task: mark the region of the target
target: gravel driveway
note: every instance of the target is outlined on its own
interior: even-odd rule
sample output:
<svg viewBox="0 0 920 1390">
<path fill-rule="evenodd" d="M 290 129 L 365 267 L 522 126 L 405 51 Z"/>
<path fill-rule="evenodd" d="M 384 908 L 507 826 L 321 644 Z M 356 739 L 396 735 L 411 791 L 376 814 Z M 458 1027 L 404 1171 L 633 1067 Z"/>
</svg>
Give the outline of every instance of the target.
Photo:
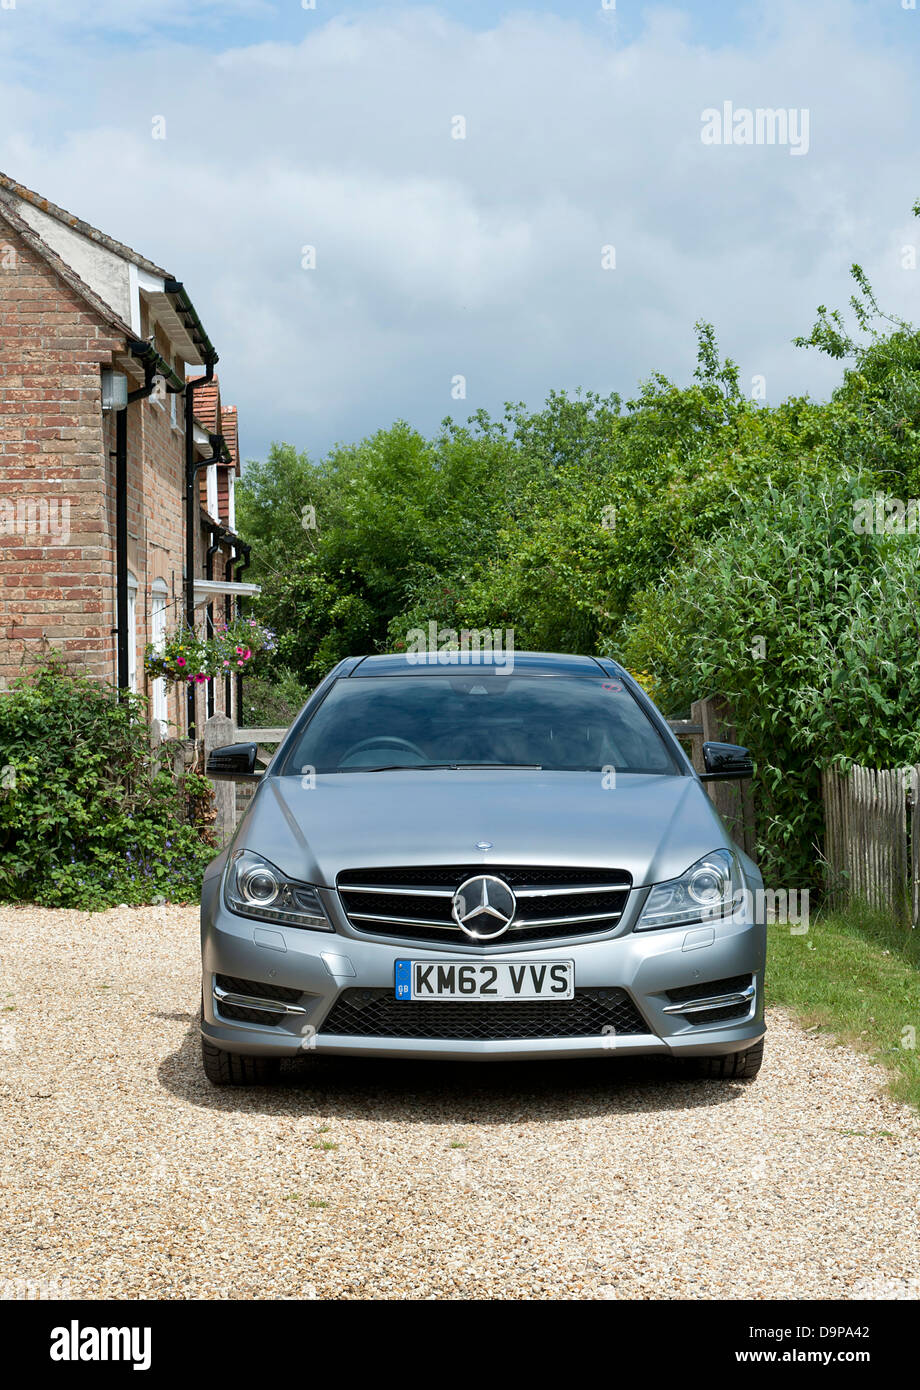
<svg viewBox="0 0 920 1390">
<path fill-rule="evenodd" d="M 453 1298 L 719 1298 L 918 1297 L 920 1281 L 920 1119 L 882 1095 L 882 1074 L 853 1052 L 803 1032 L 782 1014 L 771 1014 L 765 1068 L 755 1084 L 677 1083 L 658 1067 L 626 1069 L 614 1059 L 539 1067 L 367 1064 L 344 1059 L 304 1059 L 277 1090 L 211 1090 L 199 1070 L 197 910 L 156 906 L 101 914 L 0 908 L 0 1091 L 3 1111 L 0 1281 L 69 1281 L 69 1295 L 80 1298 Z"/>
</svg>

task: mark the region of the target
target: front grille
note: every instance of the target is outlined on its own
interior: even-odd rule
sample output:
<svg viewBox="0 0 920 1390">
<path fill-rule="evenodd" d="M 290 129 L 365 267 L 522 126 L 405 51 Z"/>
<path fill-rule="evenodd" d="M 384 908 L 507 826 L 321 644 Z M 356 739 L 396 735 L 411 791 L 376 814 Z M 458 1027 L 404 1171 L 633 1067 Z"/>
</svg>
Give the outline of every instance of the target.
<svg viewBox="0 0 920 1390">
<path fill-rule="evenodd" d="M 669 1001 L 673 1004 L 685 1003 L 689 1005 L 698 1000 L 744 991 L 751 985 L 752 975 L 746 974 L 714 981 L 704 982 L 667 991 Z M 682 1015 L 686 1022 L 706 1025 L 745 1017 L 751 1011 L 751 1000 L 739 1003 L 714 1007 L 701 1012 Z"/>
<path fill-rule="evenodd" d="M 392 990 L 345 989 L 319 1030 L 319 1035 L 361 1036 L 398 1039 L 481 1041 L 599 1037 L 609 1033 L 633 1035 L 651 1032 L 624 989 L 577 989 L 573 1000 L 552 1002 L 539 1001 L 453 1002 L 396 1001 Z"/>
<path fill-rule="evenodd" d="M 218 974 L 215 979 L 217 985 L 229 993 L 246 995 L 259 999 L 267 999 L 287 1003 L 295 1003 L 301 996 L 301 991 L 292 988 Z M 273 1013 L 219 1001 L 217 1005 L 220 1016 L 228 1020 L 272 1026 L 278 1025 L 284 1018 L 283 1012 Z"/>
<path fill-rule="evenodd" d="M 466 879 L 485 874 L 503 879 L 517 895 L 517 909 L 511 926 L 497 941 L 516 943 L 595 934 L 611 930 L 620 921 L 631 887 L 631 877 L 623 871 L 481 865 L 351 870 L 340 874 L 336 885 L 349 923 L 362 933 L 413 940 L 444 941 L 475 949 L 490 942 L 473 940 L 460 929 L 450 913 L 453 894 Z"/>
</svg>

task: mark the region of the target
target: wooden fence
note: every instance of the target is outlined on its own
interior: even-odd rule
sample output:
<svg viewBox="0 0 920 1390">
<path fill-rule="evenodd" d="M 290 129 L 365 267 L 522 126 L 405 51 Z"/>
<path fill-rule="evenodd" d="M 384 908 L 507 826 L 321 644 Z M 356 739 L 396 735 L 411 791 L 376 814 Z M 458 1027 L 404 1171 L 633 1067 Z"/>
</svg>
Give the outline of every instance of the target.
<svg viewBox="0 0 920 1390">
<path fill-rule="evenodd" d="M 830 900 L 839 905 L 853 899 L 890 912 L 898 920 L 909 922 L 912 927 L 920 926 L 920 766 L 882 770 L 854 766 L 847 775 L 827 770 L 821 774 L 826 826 L 825 845 Z"/>
</svg>

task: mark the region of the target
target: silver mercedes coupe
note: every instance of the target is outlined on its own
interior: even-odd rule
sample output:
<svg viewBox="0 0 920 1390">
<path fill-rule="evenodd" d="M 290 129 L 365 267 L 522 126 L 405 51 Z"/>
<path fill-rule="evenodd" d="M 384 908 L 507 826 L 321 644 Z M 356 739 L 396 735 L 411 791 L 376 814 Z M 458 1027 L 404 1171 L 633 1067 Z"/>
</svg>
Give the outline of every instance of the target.
<svg viewBox="0 0 920 1390">
<path fill-rule="evenodd" d="M 764 897 L 760 871 L 732 840 L 704 788 L 703 779 L 750 777 L 748 750 L 729 744 L 704 744 L 705 774 L 697 774 L 663 716 L 629 674 L 612 659 L 521 652 L 502 664 L 478 659 L 477 651 L 346 658 L 320 683 L 261 774 L 254 744 L 237 744 L 211 753 L 209 777 L 259 779 L 255 794 L 229 846 L 208 867 L 202 892 L 202 1044 L 205 1075 L 215 1084 L 250 1085 L 274 1080 L 283 1058 L 312 1053 L 394 1058 L 533 1061 L 652 1054 L 681 1061 L 683 1073 L 749 1082 L 759 1071 L 763 1051 Z"/>
</svg>

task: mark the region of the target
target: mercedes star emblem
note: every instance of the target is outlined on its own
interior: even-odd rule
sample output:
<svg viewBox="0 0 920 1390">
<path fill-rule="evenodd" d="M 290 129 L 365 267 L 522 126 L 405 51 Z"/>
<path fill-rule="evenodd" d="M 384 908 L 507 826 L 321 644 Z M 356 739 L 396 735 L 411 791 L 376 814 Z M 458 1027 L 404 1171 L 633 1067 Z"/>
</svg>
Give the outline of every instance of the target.
<svg viewBox="0 0 920 1390">
<path fill-rule="evenodd" d="M 508 929 L 514 917 L 517 905 L 513 891 L 503 880 L 491 875 L 480 875 L 464 880 L 454 895 L 451 908 L 452 914 L 459 927 L 473 940 L 487 940 L 499 937 Z"/>
</svg>

